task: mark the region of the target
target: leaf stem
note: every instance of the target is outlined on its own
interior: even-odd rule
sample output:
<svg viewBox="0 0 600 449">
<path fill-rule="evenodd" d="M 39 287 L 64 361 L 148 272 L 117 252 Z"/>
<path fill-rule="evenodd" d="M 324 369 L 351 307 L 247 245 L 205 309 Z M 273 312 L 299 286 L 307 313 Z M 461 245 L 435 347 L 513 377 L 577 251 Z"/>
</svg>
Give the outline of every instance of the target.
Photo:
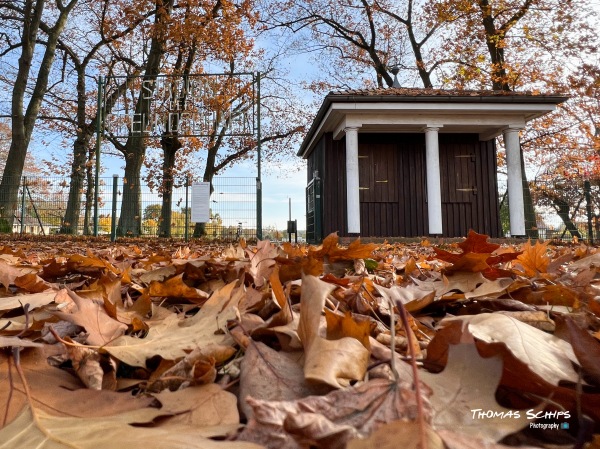
<svg viewBox="0 0 600 449">
<path fill-rule="evenodd" d="M 425 418 L 424 408 L 420 385 L 417 365 L 416 364 L 416 357 L 412 340 L 413 333 L 409 329 L 408 314 L 401 300 L 396 300 L 396 305 L 399 311 L 400 315 L 406 334 L 411 360 L 411 365 L 413 372 L 413 386 L 416 394 L 417 410 L 418 414 L 417 416 L 420 432 L 420 445 L 421 449 L 428 449 L 427 438 L 427 425 Z M 393 310 L 391 315 L 393 316 Z"/>
</svg>

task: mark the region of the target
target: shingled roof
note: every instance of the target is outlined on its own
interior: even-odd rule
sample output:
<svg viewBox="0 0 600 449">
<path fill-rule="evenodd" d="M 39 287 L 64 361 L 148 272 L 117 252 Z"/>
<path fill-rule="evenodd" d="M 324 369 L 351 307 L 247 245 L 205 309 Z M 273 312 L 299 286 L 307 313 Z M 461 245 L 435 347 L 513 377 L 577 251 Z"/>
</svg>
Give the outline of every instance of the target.
<svg viewBox="0 0 600 449">
<path fill-rule="evenodd" d="M 567 96 L 555 94 L 544 94 L 536 92 L 520 92 L 493 90 L 454 90 L 415 88 L 393 88 L 353 89 L 328 92 L 322 104 L 298 151 L 299 156 L 306 157 L 315 136 L 319 135 L 323 130 L 321 126 L 324 120 L 331 121 L 330 112 L 334 107 L 341 108 L 353 108 L 353 103 L 356 111 L 361 108 L 360 104 L 364 104 L 371 112 L 375 112 L 378 104 L 395 104 L 400 108 L 402 103 L 408 104 L 412 103 L 417 108 L 425 107 L 426 103 L 449 104 L 456 104 L 458 108 L 464 108 L 469 103 L 473 104 L 475 109 L 488 105 L 485 109 L 495 109 L 497 105 L 515 105 L 516 108 L 523 107 L 535 108 L 535 105 L 540 105 L 543 110 L 547 104 L 549 108 L 568 100 Z M 528 119 L 534 118 L 537 114 L 532 114 Z"/>
<path fill-rule="evenodd" d="M 372 101 L 374 97 L 383 97 L 388 101 L 394 101 L 392 97 L 396 97 L 401 101 L 408 101 L 413 98 L 417 101 L 447 101 L 451 99 L 455 101 L 461 98 L 472 102 L 474 97 L 480 97 L 485 101 L 494 101 L 507 102 L 512 100 L 517 101 L 547 102 L 555 103 L 557 99 L 567 100 L 569 97 L 553 94 L 545 94 L 529 91 L 523 92 L 496 90 L 473 90 L 418 88 L 374 88 L 372 89 L 353 89 L 334 91 L 329 92 L 326 98 L 353 97 L 355 101 L 357 97 L 364 97 Z M 490 100 L 494 98 L 498 100 Z"/>
</svg>

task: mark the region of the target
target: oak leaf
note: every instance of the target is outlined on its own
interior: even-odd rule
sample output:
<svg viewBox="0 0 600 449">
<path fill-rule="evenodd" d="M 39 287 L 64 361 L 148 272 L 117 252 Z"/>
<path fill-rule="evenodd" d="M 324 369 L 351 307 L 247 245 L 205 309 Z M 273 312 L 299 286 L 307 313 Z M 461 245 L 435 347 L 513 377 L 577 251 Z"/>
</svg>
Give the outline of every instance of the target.
<svg viewBox="0 0 600 449">
<path fill-rule="evenodd" d="M 184 357 L 193 349 L 210 345 L 233 345 L 233 338 L 227 333 L 228 321 L 238 319 L 237 305 L 244 294 L 243 287 L 237 287 L 237 281 L 234 281 L 214 293 L 204 304 L 198 313 L 192 317 L 183 320 L 173 314 L 168 318 L 151 325 L 146 338 L 140 338 L 129 336 L 122 336 L 103 348 L 112 355 L 122 361 L 132 366 L 145 366 L 146 360 L 157 355 L 165 359 L 174 360 Z"/>
<path fill-rule="evenodd" d="M 152 281 L 148 289 L 149 296 L 156 297 L 167 297 L 184 298 L 193 302 L 202 302 L 208 298 L 208 294 L 198 289 L 188 286 L 183 280 L 183 273 L 182 273 L 163 282 L 157 281 Z"/>
<path fill-rule="evenodd" d="M 77 309 L 69 313 L 54 310 L 53 314 L 64 320 L 71 322 L 85 328 L 88 334 L 87 343 L 94 346 L 102 346 L 117 338 L 124 334 L 127 329 L 126 325 L 115 320 L 108 315 L 103 307 L 91 300 L 80 297 L 73 291 L 67 290 L 68 297 L 75 303 Z"/>
</svg>

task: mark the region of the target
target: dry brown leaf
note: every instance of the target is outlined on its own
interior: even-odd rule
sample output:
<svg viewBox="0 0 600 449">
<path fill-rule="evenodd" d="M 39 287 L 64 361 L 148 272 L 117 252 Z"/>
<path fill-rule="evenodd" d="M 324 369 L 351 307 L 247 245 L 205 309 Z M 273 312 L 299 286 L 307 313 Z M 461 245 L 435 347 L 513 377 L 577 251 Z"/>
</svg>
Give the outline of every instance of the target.
<svg viewBox="0 0 600 449">
<path fill-rule="evenodd" d="M 496 402 L 495 393 L 502 375 L 502 361 L 500 357 L 484 358 L 480 357 L 474 344 L 450 345 L 447 365 L 442 373 L 435 375 L 426 375 L 421 378 L 433 391 L 430 401 L 433 412 L 432 426 L 437 430 L 443 429 L 448 430 L 460 429 L 461 433 L 487 441 L 496 442 L 504 437 L 525 427 L 529 422 L 524 411 L 518 417 L 514 415 L 514 411 L 502 407 Z M 481 411 L 485 413 L 491 410 L 503 414 L 502 417 L 477 419 L 477 412 Z"/>
<path fill-rule="evenodd" d="M 39 348 L 29 348 L 21 351 L 20 360 L 35 405 L 39 409 L 62 416 L 83 417 L 97 417 L 111 415 L 148 406 L 152 402 L 152 398 L 136 397 L 128 393 L 121 393 L 105 390 L 92 390 L 85 388 L 79 379 L 67 371 L 51 366 L 47 362 L 48 357 L 64 352 L 63 345 L 44 345 Z M 8 374 L 8 359 L 5 355 L 0 353 L 0 406 L 3 411 L 8 411 L 8 422 L 12 421 L 27 405 L 27 400 L 23 386 L 11 360 L 12 386 Z M 5 401 L 12 394 L 10 405 Z"/>
<path fill-rule="evenodd" d="M 16 309 L 23 307 L 25 304 L 29 304 L 29 311 L 43 306 L 53 302 L 57 294 L 57 291 L 46 291 L 41 293 L 26 294 L 9 297 L 3 297 L 0 303 L 0 311 Z"/>
<path fill-rule="evenodd" d="M 365 348 L 370 349 L 370 344 L 369 339 L 371 331 L 371 323 L 368 319 L 358 320 L 359 314 L 355 318 L 350 311 L 348 311 L 342 315 L 327 309 L 325 311 L 325 315 L 327 326 L 327 340 L 338 340 L 345 337 L 349 337 L 357 339 Z"/>
<path fill-rule="evenodd" d="M 47 449 L 91 449 L 115 447 L 142 447 L 146 449 L 211 449 L 261 449 L 261 446 L 241 442 L 217 441 L 202 437 L 202 431 L 196 427 L 165 423 L 158 427 L 151 427 L 153 421 L 165 413 L 155 408 L 146 408 L 101 418 L 56 417 L 45 412 L 28 407 L 17 419 L 0 431 L 0 448 L 5 449 L 33 447 Z"/>
<path fill-rule="evenodd" d="M 329 391 L 329 387 L 325 388 L 306 382 L 303 371 L 304 359 L 304 353 L 300 351 L 292 352 L 277 351 L 260 342 L 253 342 L 247 349 L 241 363 L 240 386 L 240 407 L 246 417 L 250 418 L 252 414 L 252 409 L 244 399 L 249 396 L 266 400 L 274 400 L 278 401 L 298 399 L 315 394 L 323 394 Z"/>
<path fill-rule="evenodd" d="M 591 336 L 586 330 L 582 329 L 568 316 L 563 316 L 557 315 L 558 326 L 555 335 L 570 342 L 581 367 L 585 378 L 597 386 L 600 386 L 600 343 Z"/>
<path fill-rule="evenodd" d="M 237 439 L 254 442 L 273 448 L 303 448 L 302 442 L 311 441 L 314 447 L 326 449 L 344 448 L 347 441 L 356 437 L 365 437 L 386 423 L 398 420 L 415 420 L 417 415 L 416 397 L 412 388 L 407 383 L 398 384 L 381 379 L 375 379 L 359 386 L 336 390 L 324 396 L 312 396 L 295 401 L 264 401 L 252 398 L 246 399 L 253 409 L 253 417 Z M 430 411 L 426 400 L 425 403 L 426 421 L 430 418 Z"/>
<path fill-rule="evenodd" d="M 426 285 L 422 286 L 411 284 L 403 287 L 395 286 L 388 288 L 377 286 L 377 290 L 380 291 L 384 290 L 392 301 L 400 301 L 404 304 L 407 311 L 411 312 L 420 310 L 430 304 L 435 300 L 436 292 L 431 286 Z"/>
<path fill-rule="evenodd" d="M 210 384 L 201 386 L 194 386 L 173 392 L 168 391 L 152 394 L 162 403 L 161 412 L 174 415 L 169 420 L 170 424 L 177 423 L 183 424 L 195 428 L 224 425 L 239 425 L 239 416 L 236 396 L 215 384 Z"/>
<path fill-rule="evenodd" d="M 250 260 L 250 265 L 248 269 L 250 273 L 253 277 L 255 286 L 260 289 L 270 277 L 276 263 L 274 259 L 278 256 L 277 248 L 267 240 L 263 241 L 259 241 L 257 245 L 257 251 L 254 253 L 248 249 L 246 251 Z"/>
<path fill-rule="evenodd" d="M 66 337 L 65 340 L 68 344 L 65 344 L 66 350 L 70 360 L 77 375 L 86 387 L 95 390 L 116 390 L 116 364 L 112 361 L 99 353 L 97 349 L 88 347 L 77 343 Z"/>
<path fill-rule="evenodd" d="M 14 285 L 19 288 L 28 292 L 33 293 L 38 293 L 46 291 L 53 288 L 53 286 L 34 273 L 30 273 L 20 276 L 14 279 Z"/>
<path fill-rule="evenodd" d="M 163 282 L 156 281 L 152 281 L 148 289 L 149 296 L 154 297 L 167 297 L 184 298 L 193 302 L 204 302 L 209 296 L 208 294 L 198 289 L 188 286 L 183 280 L 183 273 L 182 273 Z"/>
<path fill-rule="evenodd" d="M 503 294 L 505 294 L 507 289 L 510 285 L 514 283 L 514 280 L 510 278 L 499 278 L 493 281 L 486 280 L 476 288 L 474 290 L 465 292 L 465 298 L 469 299 L 482 298 L 496 298 Z"/>
<path fill-rule="evenodd" d="M 346 449 L 396 449 L 400 448 L 405 449 L 420 449 L 424 446 L 420 446 L 421 430 L 418 423 L 413 421 L 395 421 L 382 426 L 365 439 L 353 439 L 348 442 Z M 443 441 L 428 424 L 426 428 L 427 449 L 445 449 Z"/>
<path fill-rule="evenodd" d="M 577 382 L 579 378 L 571 363 L 577 363 L 577 359 L 570 344 L 564 341 L 508 316 L 501 314 L 485 314 L 463 316 L 444 320 L 448 322 L 458 321 L 463 325 L 463 332 L 468 332 L 479 341 L 490 344 L 503 343 L 513 355 L 524 363 L 535 373 L 553 385 L 558 385 L 561 380 Z"/>
<path fill-rule="evenodd" d="M 91 300 L 82 298 L 72 291 L 68 290 L 68 297 L 77 305 L 77 310 L 70 313 L 55 311 L 53 314 L 64 320 L 71 322 L 85 328 L 88 334 L 87 343 L 96 346 L 102 346 L 123 335 L 127 329 L 126 325 L 111 318 L 106 312 L 104 307 Z"/>
<path fill-rule="evenodd" d="M 26 275 L 30 273 L 37 273 L 36 269 L 29 267 L 17 267 L 5 261 L 4 259 L 0 258 L 0 282 L 5 288 L 8 292 L 10 285 L 14 285 L 16 279 L 22 276 Z"/>
<path fill-rule="evenodd" d="M 199 312 L 191 318 L 183 320 L 174 315 L 151 325 L 147 335 L 143 338 L 128 336 L 123 336 L 113 341 L 103 349 L 120 360 L 132 366 L 146 366 L 146 360 L 157 355 L 169 360 L 176 360 L 187 355 L 187 353 L 198 347 L 202 348 L 211 344 L 220 345 L 233 345 L 233 338 L 227 333 L 228 321 L 238 319 L 237 305 L 244 294 L 243 287 L 236 287 L 238 281 L 234 281 L 213 294 L 204 304 Z"/>
<path fill-rule="evenodd" d="M 304 346 L 306 354 L 304 372 L 307 380 L 324 383 L 336 388 L 342 388 L 348 386 L 350 382 L 363 379 L 368 365 L 369 355 L 369 350 L 354 338 L 346 337 L 336 340 L 327 340 L 319 334 L 322 313 L 327 295 L 336 287 L 311 276 L 304 276 L 302 284 L 300 322 L 298 329 L 298 334 Z"/>
</svg>

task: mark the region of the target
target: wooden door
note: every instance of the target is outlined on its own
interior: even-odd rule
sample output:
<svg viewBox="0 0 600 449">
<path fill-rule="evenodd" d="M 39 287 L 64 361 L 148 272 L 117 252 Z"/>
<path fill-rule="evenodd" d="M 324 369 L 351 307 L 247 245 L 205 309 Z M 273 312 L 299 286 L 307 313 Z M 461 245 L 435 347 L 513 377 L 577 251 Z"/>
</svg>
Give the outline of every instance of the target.
<svg viewBox="0 0 600 449">
<path fill-rule="evenodd" d="M 391 236 L 396 235 L 401 217 L 398 208 L 399 193 L 398 146 L 392 143 L 371 143 L 367 144 L 359 144 L 359 178 L 361 217 L 361 236 Z"/>
<path fill-rule="evenodd" d="M 359 144 L 359 179 L 360 199 L 361 203 L 385 203 L 398 201 L 398 190 L 397 149 L 395 145 L 389 144 Z"/>
<path fill-rule="evenodd" d="M 440 146 L 440 164 L 442 207 L 442 215 L 444 235 L 449 236 L 466 236 L 469 229 L 474 227 L 476 222 L 475 207 L 478 193 L 477 170 L 477 151 L 473 145 L 466 143 L 447 143 Z"/>
</svg>

